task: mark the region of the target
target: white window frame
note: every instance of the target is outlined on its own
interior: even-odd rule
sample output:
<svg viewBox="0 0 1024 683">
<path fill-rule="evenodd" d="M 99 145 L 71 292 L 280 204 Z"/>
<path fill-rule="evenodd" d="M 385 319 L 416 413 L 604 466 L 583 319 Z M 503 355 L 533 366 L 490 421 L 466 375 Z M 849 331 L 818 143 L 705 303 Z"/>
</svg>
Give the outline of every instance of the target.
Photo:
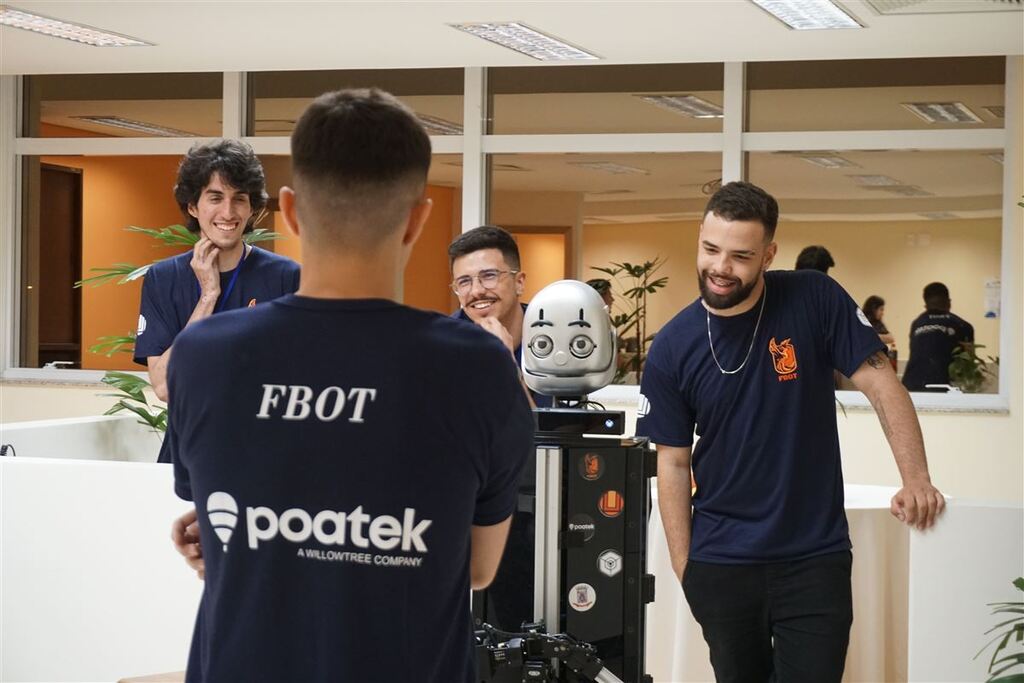
<svg viewBox="0 0 1024 683">
<path fill-rule="evenodd" d="M 1001 293 L 999 393 L 995 394 L 911 394 L 916 407 L 923 411 L 1009 413 L 1009 390 L 1014 374 L 1021 371 L 1022 359 L 1009 356 L 1013 331 L 1021 327 L 1020 275 L 1012 270 L 1012 255 L 1022 247 L 1017 204 L 1021 183 L 1018 170 L 1022 153 L 1022 98 L 1019 83 L 1023 57 L 1007 56 L 1004 129 L 965 130 L 744 132 L 745 63 L 725 63 L 723 85 L 723 131 L 718 133 L 486 135 L 487 70 L 476 66 L 464 69 L 464 119 L 462 136 L 432 136 L 433 151 L 438 154 L 463 154 L 462 223 L 464 231 L 484 222 L 489 194 L 486 169 L 489 155 L 522 153 L 660 153 L 721 152 L 724 182 L 743 179 L 744 153 L 821 149 L 967 149 L 1004 149 L 1001 260 Z M 1 76 L 0 83 L 0 220 L 0 380 L 86 384 L 98 383 L 105 372 L 92 370 L 48 370 L 18 367 L 20 313 L 21 163 L 24 156 L 55 155 L 181 155 L 202 138 L 19 138 L 21 127 L 22 77 Z M 243 137 L 246 115 L 245 72 L 225 72 L 223 94 L 223 136 L 243 138 L 261 155 L 288 155 L 289 137 Z M 836 391 L 837 399 L 846 407 L 856 410 L 870 407 L 865 396 L 858 391 Z M 639 393 L 636 385 L 605 389 L 628 403 Z"/>
</svg>

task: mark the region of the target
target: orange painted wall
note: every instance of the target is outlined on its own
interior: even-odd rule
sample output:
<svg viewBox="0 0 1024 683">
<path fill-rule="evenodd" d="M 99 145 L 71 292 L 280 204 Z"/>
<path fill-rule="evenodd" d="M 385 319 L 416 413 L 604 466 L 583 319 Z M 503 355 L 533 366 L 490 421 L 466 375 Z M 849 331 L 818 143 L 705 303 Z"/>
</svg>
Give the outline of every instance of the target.
<svg viewBox="0 0 1024 683">
<path fill-rule="evenodd" d="M 83 277 L 91 276 L 90 269 L 122 262 L 140 265 L 172 255 L 179 251 L 157 246 L 157 242 L 146 236 L 123 232 L 125 227 L 131 225 L 150 228 L 158 228 L 183 221 L 172 194 L 179 156 L 97 157 L 54 157 L 40 158 L 43 163 L 82 169 L 83 187 L 83 211 L 82 269 Z M 97 287 L 85 286 L 82 295 L 82 367 L 86 369 L 140 369 L 127 354 L 117 354 L 110 359 L 87 351 L 101 336 L 126 334 L 136 328 L 141 288 L 140 280 L 125 285 L 107 284 Z"/>
<path fill-rule="evenodd" d="M 450 314 L 454 307 L 452 296 L 449 288 L 450 276 L 446 249 L 452 240 L 452 216 L 455 191 L 449 187 L 427 186 L 427 195 L 433 202 L 433 209 L 421 235 L 415 246 L 404 274 L 404 304 L 411 306 Z"/>
<path fill-rule="evenodd" d="M 565 278 L 565 236 L 561 234 L 521 233 L 512 233 L 519 247 L 522 270 L 527 275 L 522 301 L 528 303 L 539 290 L 551 283 Z"/>
</svg>

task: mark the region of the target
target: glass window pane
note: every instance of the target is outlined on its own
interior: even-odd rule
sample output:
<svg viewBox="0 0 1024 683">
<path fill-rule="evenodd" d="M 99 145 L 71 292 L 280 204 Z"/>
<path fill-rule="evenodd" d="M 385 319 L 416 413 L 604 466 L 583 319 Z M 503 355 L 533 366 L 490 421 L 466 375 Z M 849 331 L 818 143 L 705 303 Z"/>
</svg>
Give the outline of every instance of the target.
<svg viewBox="0 0 1024 683">
<path fill-rule="evenodd" d="M 399 98 L 419 115 L 431 135 L 462 135 L 464 73 L 462 69 L 409 69 L 405 70 L 359 70 L 272 72 L 257 72 L 250 74 L 249 92 L 251 117 L 248 123 L 248 136 L 281 136 L 290 134 L 298 117 L 314 98 L 325 92 L 346 88 L 363 88 L 376 87 L 387 91 Z"/>
<path fill-rule="evenodd" d="M 675 64 L 624 66 L 596 66 L 584 65 L 545 67 L 506 67 L 489 69 L 487 82 L 490 101 L 489 133 L 499 134 L 721 132 L 723 66 L 718 64 Z"/>
<path fill-rule="evenodd" d="M 25 80 L 25 94 L 24 137 L 215 137 L 221 135 L 223 74 L 217 73 L 183 74 L 164 73 L 160 74 L 108 74 L 28 76 Z"/>
<path fill-rule="evenodd" d="M 825 245 L 836 263 L 829 272 L 860 305 L 872 294 L 885 299 L 883 323 L 895 338 L 899 373 L 904 369 L 908 357 L 911 323 L 924 311 L 923 288 L 931 282 L 942 282 L 949 288 L 953 312 L 973 325 L 980 356 L 1000 356 L 998 306 L 993 307 L 992 292 L 998 297 L 1001 261 L 1002 154 L 996 150 L 820 152 L 820 156 L 837 157 L 855 166 L 824 169 L 805 153 L 749 153 L 749 179 L 778 198 L 781 216 L 776 239 L 779 249 L 773 268 L 793 269 L 798 253 L 808 245 Z M 983 386 L 986 392 L 998 392 L 994 378 Z"/>
<path fill-rule="evenodd" d="M 853 60 L 749 63 L 747 69 L 750 131 L 967 129 L 1003 127 L 1005 61 L 1003 57 L 950 58 L 885 60 Z M 914 112 L 907 104 L 929 105 Z"/>
</svg>

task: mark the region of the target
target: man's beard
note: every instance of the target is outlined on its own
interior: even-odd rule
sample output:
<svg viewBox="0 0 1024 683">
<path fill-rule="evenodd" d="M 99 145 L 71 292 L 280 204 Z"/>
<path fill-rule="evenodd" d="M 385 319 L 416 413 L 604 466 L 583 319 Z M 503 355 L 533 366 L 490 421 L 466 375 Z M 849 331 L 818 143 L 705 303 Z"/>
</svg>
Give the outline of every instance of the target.
<svg viewBox="0 0 1024 683">
<path fill-rule="evenodd" d="M 738 278 L 728 278 L 739 284 L 732 291 L 722 296 L 711 291 L 707 285 L 708 271 L 698 271 L 698 284 L 702 299 L 709 308 L 717 310 L 723 310 L 731 308 L 745 301 L 750 296 L 758 281 L 759 274 L 746 285 Z"/>
</svg>

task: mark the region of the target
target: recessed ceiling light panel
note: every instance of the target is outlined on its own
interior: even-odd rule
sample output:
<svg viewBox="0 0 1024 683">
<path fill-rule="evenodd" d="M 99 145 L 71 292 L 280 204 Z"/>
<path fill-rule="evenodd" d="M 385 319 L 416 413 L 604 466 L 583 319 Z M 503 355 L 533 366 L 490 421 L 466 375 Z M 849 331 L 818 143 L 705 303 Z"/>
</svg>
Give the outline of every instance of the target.
<svg viewBox="0 0 1024 683">
<path fill-rule="evenodd" d="M 846 177 L 854 179 L 858 185 L 865 187 L 878 187 L 899 186 L 903 184 L 899 180 L 883 175 L 851 175 Z"/>
<path fill-rule="evenodd" d="M 849 29 L 863 28 L 863 25 L 835 3 L 828 0 L 750 0 L 755 4 L 775 17 L 794 30 Z"/>
<path fill-rule="evenodd" d="M 650 171 L 642 168 L 620 164 L 614 162 L 598 161 L 592 162 L 570 162 L 568 164 L 576 167 L 602 171 L 616 175 L 650 175 Z"/>
<path fill-rule="evenodd" d="M 799 154 L 798 158 L 818 167 L 833 169 L 834 168 L 858 167 L 858 165 L 838 155 L 830 154 L 822 154 L 818 155 L 806 154 Z"/>
<path fill-rule="evenodd" d="M 960 123 L 967 124 L 979 123 L 983 122 L 977 115 L 961 102 L 926 102 L 924 103 L 901 103 L 903 107 L 907 109 L 928 123 Z"/>
<path fill-rule="evenodd" d="M 163 137 L 197 137 L 197 134 L 154 124 L 137 121 L 116 116 L 75 116 L 71 118 L 96 124 L 113 127 L 145 134 Z"/>
<path fill-rule="evenodd" d="M 449 24 L 449 26 L 541 61 L 563 61 L 600 60 L 600 57 L 552 36 L 547 35 L 520 22 L 484 22 L 482 23 L 465 23 Z"/>
<path fill-rule="evenodd" d="M 115 47 L 152 46 L 152 44 L 141 40 L 103 30 L 50 18 L 5 5 L 0 5 L 0 24 L 96 47 Z"/>
<path fill-rule="evenodd" d="M 723 108 L 693 95 L 685 94 L 638 94 L 633 96 L 643 101 L 667 110 L 693 118 L 703 119 L 708 118 L 723 118 Z"/>
</svg>

